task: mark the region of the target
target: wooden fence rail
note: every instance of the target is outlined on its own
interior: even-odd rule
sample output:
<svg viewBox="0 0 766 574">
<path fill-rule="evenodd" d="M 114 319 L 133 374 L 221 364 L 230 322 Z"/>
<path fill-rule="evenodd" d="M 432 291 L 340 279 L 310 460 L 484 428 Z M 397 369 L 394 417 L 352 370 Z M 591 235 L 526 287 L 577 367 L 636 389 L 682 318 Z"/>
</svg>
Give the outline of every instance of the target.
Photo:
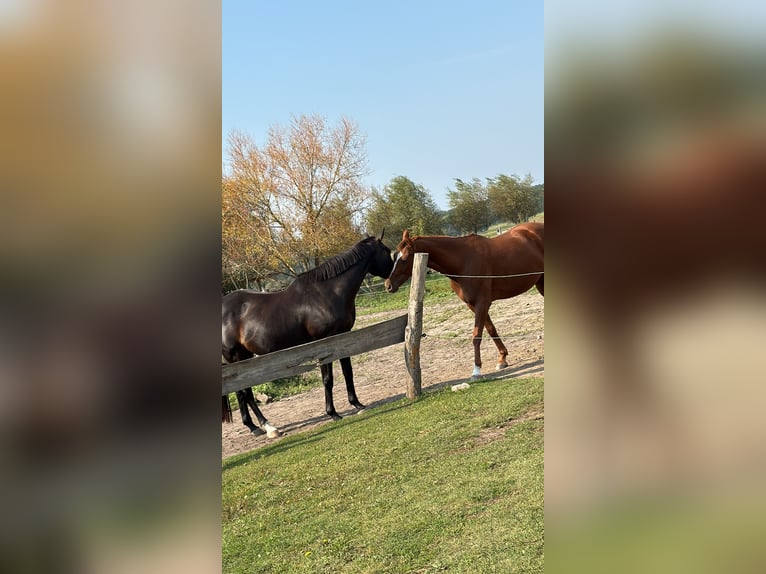
<svg viewBox="0 0 766 574">
<path fill-rule="evenodd" d="M 319 365 L 405 341 L 404 333 L 407 322 L 407 315 L 402 315 L 396 318 L 354 331 L 332 336 L 305 344 L 230 364 L 222 366 L 222 391 L 223 395 L 276 379 L 295 375 L 315 369 Z"/>
</svg>

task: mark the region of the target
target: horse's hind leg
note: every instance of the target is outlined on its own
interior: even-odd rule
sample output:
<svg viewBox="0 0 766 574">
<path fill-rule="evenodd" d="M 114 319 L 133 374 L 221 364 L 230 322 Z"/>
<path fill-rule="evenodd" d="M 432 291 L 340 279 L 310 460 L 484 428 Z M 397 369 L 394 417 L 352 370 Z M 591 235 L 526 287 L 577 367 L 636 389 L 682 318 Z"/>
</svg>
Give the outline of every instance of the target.
<svg viewBox="0 0 766 574">
<path fill-rule="evenodd" d="M 253 394 L 252 388 L 248 388 L 237 392 L 237 397 L 242 415 L 243 424 L 248 427 L 253 434 L 259 435 L 265 432 L 268 438 L 275 438 L 280 435 L 279 431 L 269 423 L 258 407 Z M 256 427 L 253 423 L 248 410 L 248 406 L 252 409 L 261 428 Z"/>
<path fill-rule="evenodd" d="M 248 398 L 247 394 L 249 390 L 252 394 L 252 390 L 248 388 L 248 389 L 236 391 L 236 395 L 241 415 L 242 422 L 254 435 L 264 434 L 264 432 L 256 426 L 253 422 L 248 409 Z"/>
<path fill-rule="evenodd" d="M 339 420 L 342 418 L 335 409 L 333 401 L 333 380 L 332 363 L 320 365 L 325 394 L 325 401 L 326 413 L 335 420 Z"/>
<path fill-rule="evenodd" d="M 253 394 L 251 386 L 247 388 L 236 392 L 237 399 L 243 423 L 254 435 L 261 435 L 265 432 L 269 438 L 275 438 L 280 435 L 279 431 L 274 427 L 270 425 L 258 407 Z M 254 355 L 243 346 L 237 342 L 224 338 L 222 349 L 222 356 L 228 363 L 232 363 L 253 357 Z M 256 427 L 253 423 L 252 419 L 248 410 L 248 406 L 252 409 L 261 428 Z"/>
<path fill-rule="evenodd" d="M 358 399 L 356 394 L 350 357 L 340 359 L 340 362 L 343 374 L 345 380 L 349 403 L 353 406 L 361 410 L 367 408 Z"/>
<path fill-rule="evenodd" d="M 260 426 L 266 433 L 268 438 L 275 438 L 281 435 L 280 433 L 276 428 L 271 425 L 262 413 L 258 406 L 253 394 L 251 387 L 246 390 L 248 404 L 253 411 Z"/>
<path fill-rule="evenodd" d="M 496 346 L 499 354 L 498 363 L 496 368 L 499 370 L 506 368 L 508 365 L 506 360 L 508 353 L 507 349 L 499 337 L 495 327 L 488 313 L 485 320 L 485 327 L 488 334 L 492 339 Z"/>
</svg>

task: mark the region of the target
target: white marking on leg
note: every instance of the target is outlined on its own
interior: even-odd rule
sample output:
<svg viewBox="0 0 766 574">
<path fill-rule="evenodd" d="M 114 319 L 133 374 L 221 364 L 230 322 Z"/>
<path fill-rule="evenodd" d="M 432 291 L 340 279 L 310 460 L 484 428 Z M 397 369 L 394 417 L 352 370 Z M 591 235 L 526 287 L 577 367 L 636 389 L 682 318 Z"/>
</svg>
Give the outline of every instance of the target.
<svg viewBox="0 0 766 574">
<path fill-rule="evenodd" d="M 475 377 L 477 377 L 481 375 L 481 369 L 480 367 L 475 365 L 474 367 L 472 376 Z"/>
<path fill-rule="evenodd" d="M 266 431 L 268 439 L 269 438 L 276 438 L 280 436 L 280 433 L 277 428 L 273 427 L 272 425 L 267 422 L 263 425 L 263 429 Z"/>
</svg>

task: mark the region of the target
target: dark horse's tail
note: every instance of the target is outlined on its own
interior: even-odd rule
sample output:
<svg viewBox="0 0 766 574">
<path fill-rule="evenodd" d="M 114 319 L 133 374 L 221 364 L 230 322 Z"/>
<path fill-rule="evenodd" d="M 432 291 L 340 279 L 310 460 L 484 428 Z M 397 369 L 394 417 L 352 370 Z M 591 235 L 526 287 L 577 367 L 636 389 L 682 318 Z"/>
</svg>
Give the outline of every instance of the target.
<svg viewBox="0 0 766 574">
<path fill-rule="evenodd" d="M 222 395 L 222 422 L 229 422 L 229 423 L 233 422 L 232 411 L 228 395 Z"/>
</svg>

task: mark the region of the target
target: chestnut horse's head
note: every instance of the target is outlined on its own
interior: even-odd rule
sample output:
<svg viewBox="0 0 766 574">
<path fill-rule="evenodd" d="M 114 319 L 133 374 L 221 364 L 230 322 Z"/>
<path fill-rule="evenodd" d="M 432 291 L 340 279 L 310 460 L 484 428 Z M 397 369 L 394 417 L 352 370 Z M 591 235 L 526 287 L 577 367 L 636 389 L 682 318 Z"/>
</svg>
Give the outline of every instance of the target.
<svg viewBox="0 0 766 574">
<path fill-rule="evenodd" d="M 385 287 L 388 293 L 395 293 L 401 285 L 411 277 L 412 273 L 415 249 L 413 241 L 409 234 L 408 230 L 404 229 L 401 242 L 397 246 L 393 268 L 389 276 L 385 282 Z"/>
</svg>

